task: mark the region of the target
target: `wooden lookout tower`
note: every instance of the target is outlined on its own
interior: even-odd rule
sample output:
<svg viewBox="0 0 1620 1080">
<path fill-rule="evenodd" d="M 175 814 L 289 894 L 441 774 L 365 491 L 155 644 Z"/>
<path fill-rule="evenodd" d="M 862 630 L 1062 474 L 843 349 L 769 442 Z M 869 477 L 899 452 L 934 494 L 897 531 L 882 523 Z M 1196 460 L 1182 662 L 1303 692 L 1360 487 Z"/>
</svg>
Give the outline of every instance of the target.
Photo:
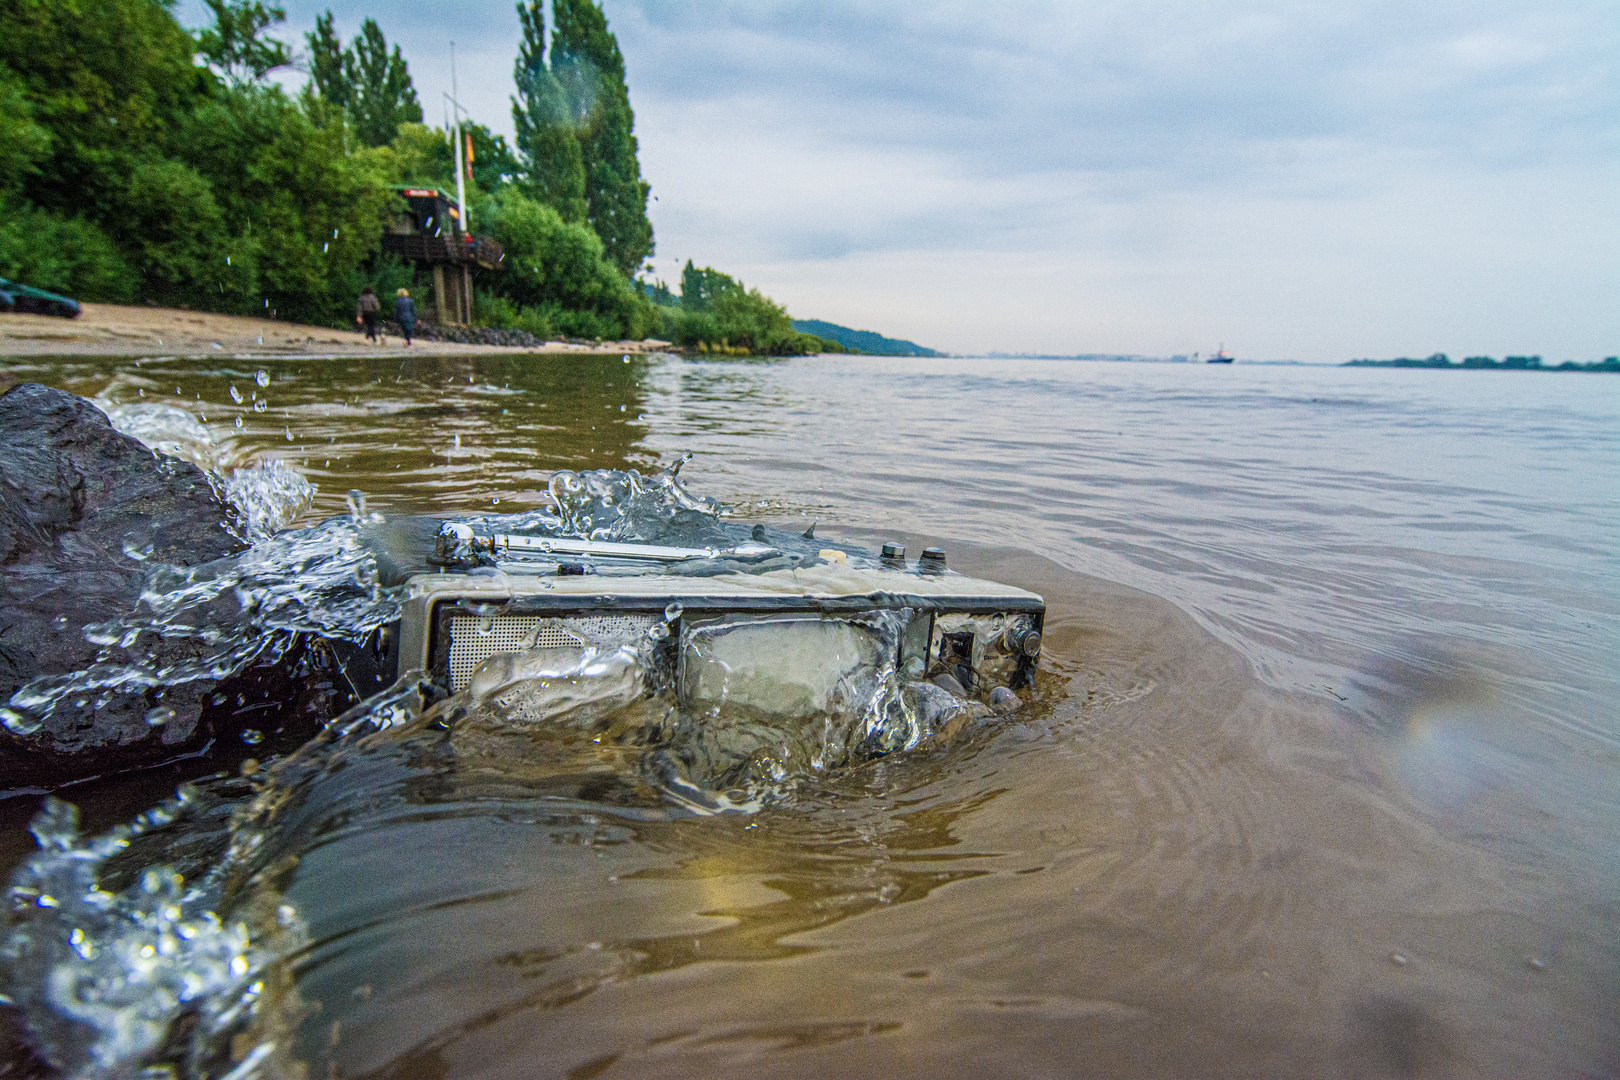
<svg viewBox="0 0 1620 1080">
<path fill-rule="evenodd" d="M 394 254 L 409 262 L 432 266 L 434 302 L 437 323 L 449 325 L 470 325 L 472 315 L 472 270 L 475 266 L 488 271 L 501 271 L 504 254 L 499 243 L 487 236 L 474 236 L 464 231 L 456 201 L 436 188 L 401 187 L 394 189 L 406 200 L 407 212 L 399 216 L 383 238 L 382 252 Z"/>
</svg>

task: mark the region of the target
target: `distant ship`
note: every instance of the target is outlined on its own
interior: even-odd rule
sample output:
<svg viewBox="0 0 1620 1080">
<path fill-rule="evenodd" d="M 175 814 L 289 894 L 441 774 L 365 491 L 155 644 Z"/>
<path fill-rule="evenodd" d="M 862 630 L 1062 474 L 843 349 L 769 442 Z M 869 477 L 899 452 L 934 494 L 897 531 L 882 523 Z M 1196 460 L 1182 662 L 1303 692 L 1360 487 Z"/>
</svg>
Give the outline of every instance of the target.
<svg viewBox="0 0 1620 1080">
<path fill-rule="evenodd" d="M 1234 358 L 1224 349 L 1224 342 L 1217 352 L 1209 357 L 1205 362 L 1211 364 L 1228 364 L 1233 363 Z"/>
</svg>

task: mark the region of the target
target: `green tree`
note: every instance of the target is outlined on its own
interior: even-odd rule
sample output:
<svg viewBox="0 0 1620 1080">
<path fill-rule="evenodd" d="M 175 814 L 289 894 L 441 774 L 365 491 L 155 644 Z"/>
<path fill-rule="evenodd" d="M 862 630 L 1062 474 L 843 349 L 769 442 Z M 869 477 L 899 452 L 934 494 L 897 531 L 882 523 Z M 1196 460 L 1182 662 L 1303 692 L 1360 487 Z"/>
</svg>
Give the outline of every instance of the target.
<svg viewBox="0 0 1620 1080">
<path fill-rule="evenodd" d="M 587 221 L 586 176 L 583 157 L 573 118 L 560 84 L 545 64 L 544 15 L 541 0 L 516 5 L 523 33 L 514 67 L 515 94 L 512 105 L 517 149 L 526 167 L 523 184 L 531 197 L 555 209 L 564 221 L 583 222 Z"/>
<path fill-rule="evenodd" d="M 357 135 L 365 145 L 373 147 L 383 146 L 392 142 L 401 123 L 422 122 L 423 115 L 404 59 L 397 44 L 390 55 L 386 40 L 375 20 L 367 18 L 343 58 L 343 75 L 348 87 L 349 99 L 346 103 Z"/>
<path fill-rule="evenodd" d="M 51 144 L 50 133 L 34 121 L 33 109 L 24 83 L 10 68 L 0 63 L 0 201 L 18 191 L 26 178 L 36 174 L 38 163 L 49 155 Z"/>
<path fill-rule="evenodd" d="M 710 267 L 696 268 L 693 261 L 689 259 L 682 271 L 680 303 L 684 310 L 695 312 L 706 312 L 712 309 L 717 298 L 724 293 L 742 291 L 741 283 L 729 276 Z"/>
<path fill-rule="evenodd" d="M 93 302 L 128 303 L 136 297 L 136 280 L 126 260 L 102 229 L 81 217 L 64 217 L 32 206 L 7 207 L 0 215 L 0 276 Z"/>
<path fill-rule="evenodd" d="M 317 98 L 342 108 L 347 108 L 353 92 L 345 73 L 345 51 L 334 29 L 332 12 L 328 10 L 324 15 L 317 17 L 314 31 L 306 34 L 306 41 L 310 50 L 311 78 L 310 86 Z"/>
<path fill-rule="evenodd" d="M 261 37 L 265 28 L 285 21 L 285 9 L 278 7 L 267 7 L 258 0 L 204 0 L 215 16 L 215 25 L 200 32 L 197 38 L 199 52 L 235 85 L 260 81 L 271 70 L 289 65 L 293 60 L 284 42 Z"/>
<path fill-rule="evenodd" d="M 444 131 L 421 124 L 409 123 L 401 125 L 391 147 L 397 161 L 398 179 L 402 184 L 429 186 L 454 189 L 454 163 L 452 146 Z"/>
<path fill-rule="evenodd" d="M 193 167 L 177 159 L 152 156 L 136 162 L 120 202 L 120 213 L 109 220 L 115 238 L 129 257 L 140 279 L 142 297 L 166 306 L 226 306 L 208 303 L 217 289 L 221 294 L 230 254 L 230 238 L 211 186 Z"/>
<path fill-rule="evenodd" d="M 518 180 L 524 173 L 523 166 L 503 136 L 492 132 L 487 126 L 463 120 L 461 129 L 464 137 L 470 140 L 473 152 L 470 171 L 475 185 L 486 192 L 494 192 L 500 185 Z"/>
<path fill-rule="evenodd" d="M 551 71 L 562 88 L 576 128 L 584 162 L 588 221 L 602 240 L 607 258 L 627 276 L 632 276 L 654 249 L 653 231 L 645 210 L 651 186 L 641 179 L 633 113 L 629 101 L 623 56 L 596 0 L 553 0 L 554 30 L 551 51 Z"/>
<path fill-rule="evenodd" d="M 67 217 L 85 215 L 98 221 L 117 212 L 135 163 L 151 153 L 171 153 L 170 137 L 176 122 L 212 91 L 213 76 L 192 62 L 197 43 L 175 21 L 166 6 L 153 0 L 99 0 L 66 10 L 62 4 L 35 0 L 8 0 L 0 5 L 0 62 L 20 80 L 35 123 L 49 133 L 49 153 L 34 159 L 36 169 L 23 178 L 21 195 L 26 200 Z"/>
<path fill-rule="evenodd" d="M 498 196 L 490 228 L 505 250 L 504 271 L 496 287 L 515 304 L 542 312 L 550 324 L 563 332 L 583 337 L 628 337 L 644 335 L 653 318 L 652 307 L 604 256 L 602 242 L 587 225 L 565 222 L 552 207 L 531 198 L 509 185 Z"/>
<path fill-rule="evenodd" d="M 376 256 L 385 226 L 400 204 L 391 187 L 397 180 L 397 162 L 390 149 L 355 149 L 344 120 L 319 126 L 274 86 L 218 96 L 187 120 L 182 135 L 193 150 L 189 160 L 211 187 L 221 218 L 234 229 L 228 264 L 220 257 L 210 266 L 212 303 L 226 310 L 276 310 L 284 317 L 310 322 L 346 322 L 352 315 L 353 296 L 348 291 L 347 279 Z"/>
</svg>

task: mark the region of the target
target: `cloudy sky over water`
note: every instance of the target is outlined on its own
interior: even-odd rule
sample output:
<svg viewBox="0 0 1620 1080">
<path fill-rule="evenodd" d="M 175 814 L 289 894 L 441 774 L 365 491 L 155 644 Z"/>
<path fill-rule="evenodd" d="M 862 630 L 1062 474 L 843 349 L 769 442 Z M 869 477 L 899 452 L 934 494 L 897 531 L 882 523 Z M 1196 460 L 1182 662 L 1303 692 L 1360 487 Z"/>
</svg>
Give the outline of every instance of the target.
<svg viewBox="0 0 1620 1080">
<path fill-rule="evenodd" d="M 1532 353 L 1586 361 L 1620 352 L 1620 8 L 1610 0 L 1383 2 L 941 2 L 604 0 L 627 60 L 644 174 L 652 182 L 657 274 L 673 281 L 686 258 L 733 273 L 805 316 L 876 330 L 951 351 L 1190 353 L 1225 345 L 1241 358 L 1334 361 L 1363 356 Z M 462 98 L 478 119 L 507 134 L 517 19 L 508 0 L 292 3 L 286 30 L 298 38 L 329 5 L 346 39 L 370 13 L 406 54 L 430 122 L 440 122 L 454 37 Z M 205 21 L 201 0 L 183 0 L 176 12 L 192 27 Z"/>
</svg>

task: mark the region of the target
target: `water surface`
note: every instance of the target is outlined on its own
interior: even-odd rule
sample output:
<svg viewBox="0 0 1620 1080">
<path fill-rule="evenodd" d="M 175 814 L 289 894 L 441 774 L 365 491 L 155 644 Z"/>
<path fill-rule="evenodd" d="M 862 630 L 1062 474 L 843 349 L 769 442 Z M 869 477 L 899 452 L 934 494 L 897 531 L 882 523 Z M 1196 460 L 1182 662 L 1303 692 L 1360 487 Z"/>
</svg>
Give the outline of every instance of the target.
<svg viewBox="0 0 1620 1080">
<path fill-rule="evenodd" d="M 845 357 L 756 362 L 561 357 L 406 360 L 46 360 L 11 365 L 11 372 L 115 403 L 167 402 L 207 420 L 221 465 L 282 457 L 319 486 L 314 515 L 342 513 L 351 487 L 383 514 L 533 509 L 554 469 L 650 467 L 695 450 L 681 478 L 743 519 L 818 526 L 818 535 L 943 544 L 954 568 L 1041 591 L 1050 608 L 1041 682 L 1020 714 L 951 745 L 814 776 L 758 813 L 697 817 L 629 811 L 601 786 L 616 766 L 555 731 L 443 748 L 389 742 L 312 781 L 299 821 L 279 838 L 297 861 L 277 885 L 306 928 L 276 999 L 279 1047 L 312 1076 L 1081 1075 L 1609 1076 L 1620 1072 L 1620 710 L 1620 381 L 1605 376 Z M 7 807 L 9 861 L 22 857 L 29 807 Z M 106 820 L 163 792 L 107 796 Z"/>
</svg>

